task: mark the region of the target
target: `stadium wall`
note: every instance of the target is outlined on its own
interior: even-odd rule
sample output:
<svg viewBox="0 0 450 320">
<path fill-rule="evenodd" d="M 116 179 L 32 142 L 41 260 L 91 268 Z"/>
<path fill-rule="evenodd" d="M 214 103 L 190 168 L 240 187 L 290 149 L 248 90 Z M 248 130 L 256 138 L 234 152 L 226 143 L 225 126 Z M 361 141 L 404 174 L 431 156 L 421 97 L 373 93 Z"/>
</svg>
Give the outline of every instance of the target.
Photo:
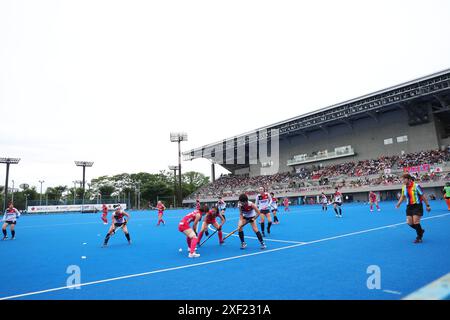
<svg viewBox="0 0 450 320">
<path fill-rule="evenodd" d="M 352 128 L 345 124 L 329 127 L 324 130 L 318 130 L 307 133 L 307 137 L 300 135 L 285 138 L 280 140 L 280 155 L 279 172 L 293 171 L 295 167 L 287 165 L 287 161 L 291 159 L 296 155 L 325 150 L 332 151 L 337 147 L 351 145 L 355 151 L 354 156 L 298 165 L 294 166 L 298 168 L 321 164 L 324 166 L 338 163 L 378 158 L 382 155 L 391 156 L 403 152 L 408 153 L 434 149 L 439 149 L 450 141 L 439 139 L 435 122 L 433 118 L 429 123 L 413 126 L 408 126 L 408 115 L 406 111 L 400 108 L 379 115 L 377 119 L 371 118 L 360 119 L 352 123 Z M 251 176 L 260 175 L 260 165 L 251 165 L 249 171 Z M 408 142 L 397 142 L 397 137 L 408 136 Z M 385 145 L 383 140 L 393 138 L 393 143 Z"/>
</svg>

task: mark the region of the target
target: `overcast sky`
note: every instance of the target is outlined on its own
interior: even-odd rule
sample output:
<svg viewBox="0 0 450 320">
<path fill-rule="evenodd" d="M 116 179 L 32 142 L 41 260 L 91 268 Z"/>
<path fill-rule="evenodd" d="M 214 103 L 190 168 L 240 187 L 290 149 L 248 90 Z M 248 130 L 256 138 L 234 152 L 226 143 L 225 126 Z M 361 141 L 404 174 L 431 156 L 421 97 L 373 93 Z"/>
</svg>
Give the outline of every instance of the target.
<svg viewBox="0 0 450 320">
<path fill-rule="evenodd" d="M 87 170 L 87 178 L 129 172 L 157 172 L 177 163 L 177 146 L 169 141 L 170 131 L 187 131 L 190 140 L 182 145 L 183 151 L 196 147 L 410 80 L 450 67 L 450 1 L 244 1 L 169 1 L 99 1 L 0 0 L 0 156 L 21 157 L 21 164 L 12 166 L 10 178 L 17 184 L 38 185 L 38 179 L 46 180 L 44 187 L 60 184 L 71 186 L 73 180 L 81 180 L 81 168 L 75 167 L 74 160 L 94 160 L 94 167 Z M 206 159 L 183 163 L 183 170 L 196 170 L 210 175 L 210 165 Z M 0 170 L 0 186 L 5 182 L 4 165 Z"/>
</svg>

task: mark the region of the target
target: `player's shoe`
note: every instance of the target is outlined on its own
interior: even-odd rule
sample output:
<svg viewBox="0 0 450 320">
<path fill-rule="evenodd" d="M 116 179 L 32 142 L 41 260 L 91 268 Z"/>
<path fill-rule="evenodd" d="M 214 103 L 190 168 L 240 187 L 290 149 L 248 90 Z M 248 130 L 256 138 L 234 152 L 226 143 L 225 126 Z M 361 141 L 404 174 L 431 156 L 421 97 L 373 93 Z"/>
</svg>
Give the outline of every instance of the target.
<svg viewBox="0 0 450 320">
<path fill-rule="evenodd" d="M 260 248 L 262 250 L 266 249 L 267 248 L 264 242 L 262 242 Z"/>
<path fill-rule="evenodd" d="M 5 236 L 1 239 L 3 240 L 7 240 L 8 238 L 8 236 Z"/>
<path fill-rule="evenodd" d="M 382 209 L 377 209 L 378 212 L 382 211 L 380 210 Z"/>
<path fill-rule="evenodd" d="M 414 241 L 413 243 L 422 243 L 423 242 L 421 238 L 417 237 Z"/>
<path fill-rule="evenodd" d="M 11 238 L 11 240 L 15 240 L 16 239 L 15 236 Z"/>
<path fill-rule="evenodd" d="M 423 236 L 425 232 L 425 231 L 423 228 L 420 236 L 421 241 L 423 237 Z"/>
<path fill-rule="evenodd" d="M 106 248 L 108 245 L 109 244 L 103 243 L 102 248 Z"/>
<path fill-rule="evenodd" d="M 261 233 L 262 237 L 266 237 L 265 232 L 263 232 Z"/>
<path fill-rule="evenodd" d="M 370 212 L 373 212 L 373 209 L 370 209 Z"/>
<path fill-rule="evenodd" d="M 189 253 L 188 257 L 191 258 L 196 258 L 200 257 L 200 254 L 199 254 L 195 252 L 193 253 Z"/>
<path fill-rule="evenodd" d="M 245 242 L 242 242 L 241 245 L 240 249 L 245 249 L 247 246 Z"/>
<path fill-rule="evenodd" d="M 219 241 L 219 244 L 222 245 L 226 242 L 222 240 L 223 241 Z"/>
</svg>

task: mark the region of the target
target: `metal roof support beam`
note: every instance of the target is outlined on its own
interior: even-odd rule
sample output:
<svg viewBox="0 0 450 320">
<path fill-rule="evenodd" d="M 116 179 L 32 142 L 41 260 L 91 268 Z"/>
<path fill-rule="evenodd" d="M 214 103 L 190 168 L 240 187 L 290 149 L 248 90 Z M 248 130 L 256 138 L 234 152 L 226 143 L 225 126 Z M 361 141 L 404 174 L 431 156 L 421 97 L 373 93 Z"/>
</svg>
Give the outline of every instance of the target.
<svg viewBox="0 0 450 320">
<path fill-rule="evenodd" d="M 366 113 L 378 123 L 379 121 L 379 117 L 377 113 L 375 112 L 370 111 Z"/>
<path fill-rule="evenodd" d="M 375 111 L 376 110 L 398 106 L 410 115 L 415 113 L 419 115 L 423 113 L 419 110 L 411 111 L 408 106 L 413 99 L 420 103 L 419 99 L 425 98 L 429 99 L 434 95 L 439 96 L 444 99 L 444 106 L 446 107 L 450 104 L 446 100 L 443 95 L 450 93 L 450 69 L 449 69 L 407 82 L 346 101 L 324 108 L 282 121 L 239 135 L 243 136 L 251 134 L 256 131 L 261 131 L 272 128 L 279 128 L 280 137 L 287 136 L 292 132 L 298 135 L 298 131 L 319 128 L 328 133 L 323 127 L 329 123 L 338 121 L 342 119 L 348 120 L 348 117 L 355 117 L 359 115 L 368 115 L 378 122 L 379 116 Z M 191 154 L 190 159 L 199 158 L 201 149 L 197 148 L 185 153 L 186 154 Z M 443 105 L 441 102 L 433 107 L 433 111 L 441 112 L 438 108 Z M 203 147 L 210 148 L 222 142 L 214 142 Z M 447 108 L 441 110 L 447 111 Z M 232 138 L 225 140 L 232 140 Z"/>
<path fill-rule="evenodd" d="M 349 120 L 345 119 L 341 119 L 341 122 L 345 124 L 352 130 L 353 130 L 353 123 Z"/>
<path fill-rule="evenodd" d="M 319 128 L 323 130 L 326 134 L 329 134 L 329 131 L 327 127 L 322 125 L 320 125 Z"/>
<path fill-rule="evenodd" d="M 302 131 L 299 131 L 300 135 L 302 135 L 305 139 L 309 139 L 309 137 L 306 132 Z"/>
<path fill-rule="evenodd" d="M 433 96 L 439 103 L 439 105 L 438 110 L 434 111 L 434 113 L 436 113 L 448 111 L 450 110 L 450 104 L 445 101 L 444 100 L 443 98 L 437 95 L 433 95 Z"/>
</svg>

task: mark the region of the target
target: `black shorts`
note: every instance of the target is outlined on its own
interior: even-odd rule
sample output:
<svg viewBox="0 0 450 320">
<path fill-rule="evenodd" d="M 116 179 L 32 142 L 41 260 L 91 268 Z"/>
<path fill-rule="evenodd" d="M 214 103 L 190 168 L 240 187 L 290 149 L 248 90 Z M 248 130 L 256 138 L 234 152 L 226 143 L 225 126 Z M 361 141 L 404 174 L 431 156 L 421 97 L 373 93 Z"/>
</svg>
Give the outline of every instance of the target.
<svg viewBox="0 0 450 320">
<path fill-rule="evenodd" d="M 255 219 L 256 221 L 256 215 L 252 217 L 247 217 L 243 216 L 243 217 L 246 221 L 247 222 L 251 222 L 249 220 Z"/>
<path fill-rule="evenodd" d="M 113 225 L 117 228 L 123 227 L 121 226 L 124 225 L 124 223 L 116 223 Z"/>
<path fill-rule="evenodd" d="M 265 214 L 265 215 L 270 213 L 270 209 L 263 209 L 259 211 L 262 213 L 260 214 Z"/>
<path fill-rule="evenodd" d="M 5 221 L 6 224 L 11 225 L 16 225 L 17 222 L 15 221 Z"/>
<path fill-rule="evenodd" d="M 340 206 L 342 205 L 342 202 L 333 202 L 333 204 Z"/>
<path fill-rule="evenodd" d="M 406 211 L 406 215 L 409 216 L 423 216 L 423 204 L 414 204 L 412 205 L 407 205 Z"/>
</svg>

